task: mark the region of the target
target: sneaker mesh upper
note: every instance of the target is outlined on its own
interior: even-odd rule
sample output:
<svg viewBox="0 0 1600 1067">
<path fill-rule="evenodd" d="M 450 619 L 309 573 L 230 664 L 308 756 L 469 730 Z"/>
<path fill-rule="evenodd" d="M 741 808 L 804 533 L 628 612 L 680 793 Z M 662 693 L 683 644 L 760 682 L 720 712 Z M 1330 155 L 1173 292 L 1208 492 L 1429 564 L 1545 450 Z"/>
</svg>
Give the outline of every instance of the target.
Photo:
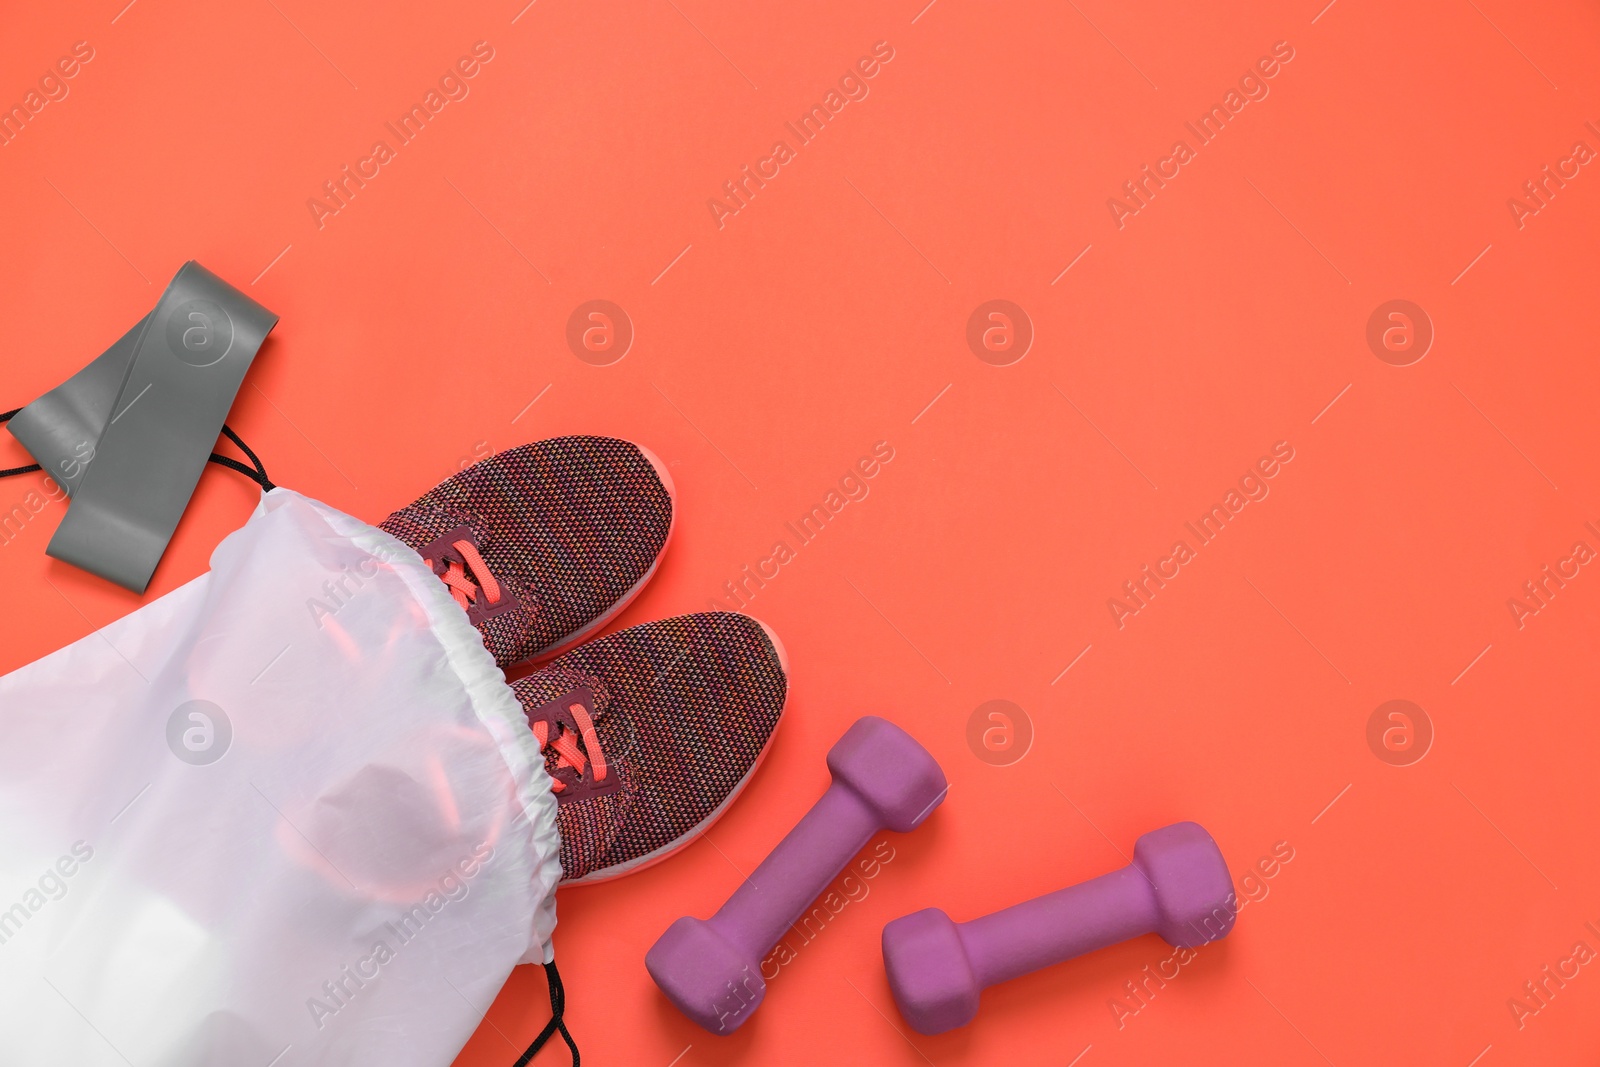
<svg viewBox="0 0 1600 1067">
<path fill-rule="evenodd" d="M 663 851 L 708 818 L 738 788 L 756 764 L 772 736 L 784 707 L 788 683 L 777 652 L 760 623 L 734 613 L 706 613 L 678 617 L 626 629 L 583 645 L 512 685 L 524 708 L 531 710 L 580 686 L 596 695 L 596 733 L 611 773 L 621 775 L 621 788 L 614 792 L 558 803 L 563 880 L 577 879 Z"/>
<path fill-rule="evenodd" d="M 577 436 L 534 442 L 496 454 L 452 476 L 381 523 L 381 528 L 418 550 L 465 523 L 472 530 L 487 565 L 518 606 L 483 622 L 478 630 L 498 663 L 505 668 L 559 643 L 603 615 L 649 572 L 665 545 L 672 524 L 672 498 L 648 458 L 632 443 L 608 438 Z"/>
</svg>

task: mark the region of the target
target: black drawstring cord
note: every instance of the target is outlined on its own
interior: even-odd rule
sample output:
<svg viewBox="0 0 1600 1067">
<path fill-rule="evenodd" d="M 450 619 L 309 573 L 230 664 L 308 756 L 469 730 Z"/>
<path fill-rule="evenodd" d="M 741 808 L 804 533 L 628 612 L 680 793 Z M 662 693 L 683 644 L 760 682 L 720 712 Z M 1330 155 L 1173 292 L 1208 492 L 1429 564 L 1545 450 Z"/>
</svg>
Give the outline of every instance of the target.
<svg viewBox="0 0 1600 1067">
<path fill-rule="evenodd" d="M 224 424 L 221 432 L 247 456 L 254 468 L 254 472 L 245 470 L 236 462 L 213 453 L 211 457 L 212 461 L 239 471 L 258 483 L 266 493 L 276 488 L 268 476 L 260 459 L 256 454 L 230 426 Z"/>
<path fill-rule="evenodd" d="M 572 1067 L 580 1067 L 581 1060 L 579 1050 L 564 1021 L 565 1001 L 564 988 L 557 968 L 554 962 L 544 964 L 550 991 L 552 1018 L 529 1047 L 516 1062 L 514 1067 L 525 1067 L 546 1044 L 554 1034 L 559 1032 L 572 1054 Z"/>
<path fill-rule="evenodd" d="M 29 465 L 0 470 L 0 478 L 15 476 L 42 470 L 41 466 L 37 463 Z M 23 409 L 18 408 L 4 413 L 0 413 L 0 424 L 7 422 Z"/>
<path fill-rule="evenodd" d="M 214 453 L 209 456 L 209 461 L 215 463 L 242 474 L 258 484 L 264 492 L 271 492 L 276 486 L 269 478 L 261 461 L 254 451 L 225 423 L 222 428 L 222 433 L 240 449 L 248 458 L 253 466 L 248 467 L 234 459 Z"/>
<path fill-rule="evenodd" d="M 210 454 L 209 461 L 235 471 L 248 477 L 267 493 L 277 487 L 269 478 L 259 457 L 226 423 L 221 432 L 250 459 L 251 467 L 235 459 L 215 453 Z M 15 476 L 40 471 L 42 466 L 36 464 L 0 470 L 0 478 Z M 7 422 L 23 409 L 19 408 L 0 414 L 0 424 Z"/>
</svg>

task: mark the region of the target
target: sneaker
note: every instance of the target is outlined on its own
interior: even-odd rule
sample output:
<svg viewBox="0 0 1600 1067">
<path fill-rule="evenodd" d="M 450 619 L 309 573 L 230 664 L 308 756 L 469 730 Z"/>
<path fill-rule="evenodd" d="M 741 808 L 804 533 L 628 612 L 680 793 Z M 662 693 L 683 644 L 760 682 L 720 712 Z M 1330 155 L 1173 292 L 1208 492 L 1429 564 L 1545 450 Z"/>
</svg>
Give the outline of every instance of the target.
<svg viewBox="0 0 1600 1067">
<path fill-rule="evenodd" d="M 575 436 L 535 442 L 495 454 L 450 477 L 410 505 L 391 514 L 380 527 L 418 552 L 450 588 L 501 668 L 554 655 L 586 639 L 617 616 L 653 576 L 674 527 L 674 486 L 665 465 L 649 451 L 621 439 Z"/>
<path fill-rule="evenodd" d="M 702 613 L 626 628 L 578 648 L 512 684 L 544 753 L 556 796 L 564 884 L 589 883 L 611 879 L 650 866 L 693 841 L 719 818 L 752 777 L 768 748 L 785 705 L 788 665 L 783 646 L 770 629 L 754 619 L 734 613 Z"/>
</svg>

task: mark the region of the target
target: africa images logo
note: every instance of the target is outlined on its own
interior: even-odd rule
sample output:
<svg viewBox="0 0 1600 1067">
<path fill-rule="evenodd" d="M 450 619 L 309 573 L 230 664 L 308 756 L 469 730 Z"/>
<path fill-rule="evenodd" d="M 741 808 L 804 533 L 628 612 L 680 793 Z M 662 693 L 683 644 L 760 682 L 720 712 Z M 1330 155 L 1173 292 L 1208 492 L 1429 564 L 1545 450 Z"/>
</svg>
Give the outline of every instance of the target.
<svg viewBox="0 0 1600 1067">
<path fill-rule="evenodd" d="M 221 707 L 211 701 L 201 700 L 190 700 L 178 706 L 167 719 L 165 734 L 169 750 L 181 761 L 194 766 L 205 766 L 220 760 L 230 747 L 233 733 L 230 719 Z"/>
<path fill-rule="evenodd" d="M 1221 498 L 1195 520 L 1185 522 L 1184 529 L 1193 538 L 1180 538 L 1174 542 L 1168 555 L 1143 566 L 1137 577 L 1123 581 L 1121 594 L 1107 599 L 1107 608 L 1118 630 L 1124 629 L 1128 619 L 1141 613 L 1167 585 L 1182 573 L 1182 568 L 1199 558 L 1199 551 L 1219 537 L 1249 504 L 1264 501 L 1271 492 L 1270 482 L 1295 458 L 1295 451 L 1288 441 L 1279 441 L 1274 445 L 1270 454 L 1261 456 L 1237 481 L 1237 487 L 1230 487 Z"/>
<path fill-rule="evenodd" d="M 707 199 L 707 206 L 718 230 L 724 229 L 728 217 L 737 215 L 771 181 L 779 177 L 783 167 L 798 158 L 798 150 L 814 141 L 832 121 L 836 121 L 849 103 L 865 101 L 870 92 L 869 80 L 877 76 L 883 67 L 895 58 L 895 50 L 886 40 L 880 40 L 874 44 L 870 55 L 861 57 L 837 80 L 837 88 L 830 87 L 825 94 L 796 120 L 783 123 L 784 127 L 795 143 L 792 147 L 788 139 L 775 139 L 768 156 L 756 160 L 753 168 L 745 164 L 737 177 L 723 183 L 721 196 Z"/>
<path fill-rule="evenodd" d="M 579 305 L 569 316 L 565 333 L 569 350 L 582 361 L 593 366 L 608 366 L 621 360 L 629 351 L 634 339 L 634 329 L 630 316 L 618 305 L 605 299 L 594 299 Z"/>
<path fill-rule="evenodd" d="M 7 146 L 52 103 L 58 103 L 66 99 L 70 92 L 69 81 L 79 74 L 83 66 L 95 58 L 96 53 L 89 41 L 81 40 L 73 44 L 70 55 L 63 55 L 37 79 L 36 88 L 29 88 L 18 102 L 6 107 L 0 107 L 0 147 Z"/>
<path fill-rule="evenodd" d="M 169 350 L 183 362 L 198 368 L 211 366 L 225 358 L 231 348 L 234 337 L 233 323 L 226 310 L 213 301 L 205 299 L 193 299 L 176 308 L 167 321 L 167 335 Z"/>
<path fill-rule="evenodd" d="M 707 603 L 711 611 L 745 610 L 754 598 L 782 573 L 783 568 L 798 558 L 799 551 L 816 540 L 850 503 L 864 501 L 871 492 L 870 482 L 896 457 L 895 449 L 886 439 L 874 444 L 870 455 L 861 456 L 837 481 L 837 488 L 829 488 L 823 497 L 796 520 L 784 524 L 785 537 L 774 542 L 769 555 L 758 559 L 754 565 L 745 564 L 736 577 L 723 583 L 723 589 L 718 595 L 726 598 L 727 603 L 709 597 Z"/>
<path fill-rule="evenodd" d="M 494 846 L 484 842 L 442 874 L 437 883 L 425 893 L 422 899 L 404 908 L 391 920 L 384 923 L 369 952 L 341 968 L 335 976 L 322 984 L 321 995 L 307 998 L 306 1007 L 317 1030 L 323 1029 L 329 1019 L 348 1007 L 365 988 L 381 979 L 382 968 L 394 960 L 401 949 L 424 934 L 430 922 L 452 904 L 463 900 L 471 893 L 472 883 L 495 856 Z"/>
<path fill-rule="evenodd" d="M 1296 57 L 1295 49 L 1286 41 L 1278 41 L 1272 46 L 1271 53 L 1260 57 L 1237 81 L 1237 88 L 1229 88 L 1218 103 L 1214 104 L 1197 119 L 1183 124 L 1195 143 L 1180 138 L 1174 142 L 1168 155 L 1157 160 L 1153 167 L 1146 163 L 1138 176 L 1123 183 L 1123 192 L 1106 200 L 1111 219 L 1119 231 L 1125 227 L 1127 219 L 1140 213 L 1166 184 L 1179 176 L 1183 167 L 1198 158 L 1199 150 L 1217 139 L 1229 123 L 1238 117 L 1250 103 L 1264 101 L 1270 93 L 1269 81 Z"/>
<path fill-rule="evenodd" d="M 398 150 L 411 143 L 450 103 L 464 101 L 471 92 L 470 80 L 495 58 L 495 51 L 488 42 L 480 40 L 473 45 L 469 55 L 463 55 L 438 78 L 436 88 L 430 87 L 418 102 L 413 104 L 394 121 L 384 123 L 384 128 L 393 139 L 393 146 L 386 138 L 374 141 L 367 156 L 357 159 L 353 167 L 348 164 L 342 166 L 337 176 L 324 182 L 321 194 L 307 199 L 306 205 L 318 230 L 325 228 L 327 218 L 339 214 L 369 182 L 377 178 L 382 169 L 398 157 Z"/>
<path fill-rule="evenodd" d="M 36 913 L 45 907 L 48 902 L 62 900 L 69 892 L 69 880 L 95 855 L 93 847 L 82 839 L 71 844 L 70 854 L 63 854 L 40 875 L 35 884 L 25 889 L 20 899 L 0 913 L 0 946 L 5 945 L 21 931 Z"/>
</svg>

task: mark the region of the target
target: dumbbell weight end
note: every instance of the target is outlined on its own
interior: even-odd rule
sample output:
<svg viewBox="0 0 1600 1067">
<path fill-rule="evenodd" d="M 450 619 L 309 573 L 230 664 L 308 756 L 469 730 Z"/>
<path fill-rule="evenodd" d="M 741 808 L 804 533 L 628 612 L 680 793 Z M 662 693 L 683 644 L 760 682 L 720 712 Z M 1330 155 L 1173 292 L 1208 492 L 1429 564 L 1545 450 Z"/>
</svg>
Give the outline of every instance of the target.
<svg viewBox="0 0 1600 1067">
<path fill-rule="evenodd" d="M 1227 935 L 1237 916 L 1230 877 L 1213 839 L 1196 823 L 1180 823 L 1143 835 L 1136 844 L 1134 862 L 1127 867 L 958 925 L 935 907 L 891 921 L 883 931 L 883 952 L 891 990 L 906 1020 L 921 1033 L 934 1034 L 966 1024 L 976 1015 L 981 989 L 1111 944 L 1154 931 L 1175 947 L 1193 947 Z"/>
<path fill-rule="evenodd" d="M 904 731 L 885 720 L 870 716 L 858 720 L 830 750 L 827 763 L 834 779 L 820 799 L 708 921 L 686 916 L 675 921 L 646 955 L 646 968 L 667 997 L 687 1016 L 712 1033 L 729 1034 L 748 1020 L 765 997 L 766 984 L 760 972 L 760 961 L 794 921 L 880 829 L 906 832 L 917 827 L 944 798 L 949 786 L 934 758 Z"/>
</svg>

